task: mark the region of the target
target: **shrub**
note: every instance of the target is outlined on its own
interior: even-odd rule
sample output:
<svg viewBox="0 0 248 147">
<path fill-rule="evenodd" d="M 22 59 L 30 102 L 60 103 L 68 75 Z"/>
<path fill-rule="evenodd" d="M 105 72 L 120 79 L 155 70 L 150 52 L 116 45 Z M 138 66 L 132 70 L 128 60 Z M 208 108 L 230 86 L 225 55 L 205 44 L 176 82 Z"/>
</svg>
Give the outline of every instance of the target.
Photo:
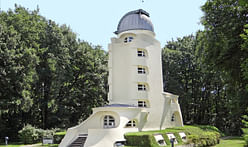
<svg viewBox="0 0 248 147">
<path fill-rule="evenodd" d="M 34 143 L 41 142 L 43 137 L 53 137 L 54 133 L 54 131 L 52 130 L 48 130 L 38 129 L 34 127 L 29 124 L 28 124 L 22 128 L 23 129 L 18 132 L 19 135 L 18 135 L 21 140 L 24 144 L 30 144 Z"/>
<path fill-rule="evenodd" d="M 215 145 L 219 143 L 219 135 L 213 132 L 202 132 L 201 135 L 195 135 L 197 134 L 192 135 L 188 135 L 188 143 L 192 143 L 196 145 L 198 147 L 204 147 L 211 146 Z"/>
<path fill-rule="evenodd" d="M 241 129 L 243 133 L 243 134 L 248 135 L 248 128 L 241 128 Z"/>
<path fill-rule="evenodd" d="M 18 132 L 19 136 L 19 137 L 24 144 L 30 144 L 34 143 L 39 142 L 39 134 L 36 128 L 28 124 L 26 125 Z"/>
<path fill-rule="evenodd" d="M 142 147 L 142 146 L 146 147 L 144 146 L 149 147 L 153 147 L 151 146 L 152 142 L 152 138 L 151 135 L 125 135 L 125 139 L 127 140 L 127 146 L 138 146 Z"/>
<path fill-rule="evenodd" d="M 64 137 L 66 133 L 67 132 L 57 132 L 56 134 L 55 132 L 54 138 L 53 136 L 54 142 L 55 144 L 59 144 L 62 140 Z"/>
<path fill-rule="evenodd" d="M 245 142 L 245 146 L 247 147 L 248 145 L 248 135 L 245 135 L 244 138 Z"/>
<path fill-rule="evenodd" d="M 188 140 L 188 144 L 189 143 L 197 144 L 199 139 L 199 136 L 197 135 L 189 135 L 187 136 Z"/>
</svg>

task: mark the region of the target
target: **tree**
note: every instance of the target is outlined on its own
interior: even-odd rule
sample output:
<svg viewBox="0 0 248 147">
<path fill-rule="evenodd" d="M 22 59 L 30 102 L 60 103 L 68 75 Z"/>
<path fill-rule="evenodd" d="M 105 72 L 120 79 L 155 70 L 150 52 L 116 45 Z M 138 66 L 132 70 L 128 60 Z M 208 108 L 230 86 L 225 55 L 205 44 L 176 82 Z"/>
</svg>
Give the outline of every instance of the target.
<svg viewBox="0 0 248 147">
<path fill-rule="evenodd" d="M 246 93 L 238 89 L 233 90 L 233 87 L 229 74 L 221 70 L 217 70 L 212 64 L 206 63 L 204 53 L 205 45 L 204 32 L 200 31 L 194 36 L 192 35 L 179 38 L 175 41 L 173 40 L 167 43 L 162 53 L 164 84 L 164 90 L 174 93 L 179 95 L 179 100 L 182 111 L 183 119 L 186 124 L 192 124 L 213 125 L 225 132 L 230 134 L 233 133 L 238 134 L 241 126 L 240 118 L 244 111 L 243 111 L 246 106 Z"/>
<path fill-rule="evenodd" d="M 204 46 L 202 53 L 205 55 L 204 62 L 214 67 L 216 72 L 218 70 L 226 74 L 225 80 L 226 98 L 229 100 L 228 107 L 227 107 L 230 111 L 232 118 L 230 118 L 229 126 L 235 126 L 231 128 L 240 128 L 241 124 L 241 116 L 245 111 L 246 107 L 247 109 L 248 102 L 246 98 L 248 95 L 248 90 L 245 90 L 245 86 L 248 84 L 248 80 L 246 76 L 247 72 L 247 63 L 248 53 L 246 39 L 246 31 L 244 27 L 248 22 L 248 6 L 246 0 L 228 0 L 224 1 L 218 0 L 208 0 L 202 7 L 204 14 L 202 19 L 202 23 L 205 27 L 204 36 L 201 41 Z"/>
<path fill-rule="evenodd" d="M 22 118 L 22 114 L 29 111 L 33 104 L 31 86 L 34 80 L 35 76 L 35 72 L 34 68 L 38 62 L 35 47 L 37 44 L 35 43 L 36 37 L 31 35 L 35 34 L 36 27 L 36 22 L 33 17 L 30 17 L 26 11 L 23 11 L 22 8 L 16 8 L 15 12 L 11 11 L 11 10 L 6 13 L 1 12 L 0 17 L 0 55 L 0 83 L 1 87 L 0 94 L 0 114 L 2 119 L 1 124 L 6 127 L 2 132 L 8 135 L 10 133 L 17 132 L 20 127 L 20 123 L 25 122 L 25 118 Z M 29 26 L 25 24 L 31 24 Z M 27 32 L 32 32 L 30 34 Z"/>
<path fill-rule="evenodd" d="M 241 89 L 248 82 L 243 78 L 242 74 L 241 66 L 242 64 L 248 56 L 247 50 L 242 49 L 241 46 L 244 42 L 240 35 L 244 33 L 244 25 L 248 23 L 248 5 L 242 5 L 236 0 L 228 0 L 224 1 L 220 0 L 208 0 L 202 7 L 204 15 L 202 19 L 202 23 L 205 27 L 205 52 L 206 56 L 205 60 L 210 63 L 215 67 L 222 70 L 226 71 L 231 77 L 235 85 L 235 81 Z"/>
<path fill-rule="evenodd" d="M 47 129 L 57 127 L 66 128 L 70 127 L 87 118 L 90 113 L 92 107 L 104 105 L 107 100 L 107 53 L 99 46 L 94 46 L 84 41 L 78 40 L 76 35 L 70 28 L 65 25 L 60 26 L 53 21 L 40 16 L 38 10 L 30 11 L 20 6 L 16 6 L 14 11 L 10 10 L 7 12 L 1 11 L 0 16 L 0 111 L 0 137 L 5 137 L 1 135 L 7 135 L 14 139 L 18 131 L 26 124 L 30 124 L 36 127 Z"/>
</svg>

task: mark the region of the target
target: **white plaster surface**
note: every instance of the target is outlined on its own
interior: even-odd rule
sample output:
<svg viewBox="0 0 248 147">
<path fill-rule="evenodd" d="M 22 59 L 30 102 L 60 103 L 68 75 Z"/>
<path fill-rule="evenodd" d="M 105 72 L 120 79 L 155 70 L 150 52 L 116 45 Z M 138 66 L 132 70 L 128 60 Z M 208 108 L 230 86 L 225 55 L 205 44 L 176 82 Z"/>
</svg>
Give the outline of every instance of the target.
<svg viewBox="0 0 248 147">
<path fill-rule="evenodd" d="M 93 114 L 86 120 L 77 126 L 68 129 L 66 135 L 58 147 L 66 147 L 72 143 L 81 134 L 87 134 L 88 136 L 84 147 L 113 147 L 114 142 L 124 140 L 124 134 L 127 132 L 132 132 L 163 129 L 176 126 L 183 126 L 183 122 L 180 107 L 178 103 L 178 96 L 163 91 L 162 71 L 161 54 L 161 47 L 159 41 L 156 40 L 153 32 L 146 30 L 129 30 L 121 33 L 111 39 L 111 43 L 109 45 L 109 59 L 108 63 L 109 73 L 108 81 L 109 87 L 108 99 L 110 104 L 125 104 L 125 107 L 99 107 L 93 109 Z M 115 127 L 113 128 L 104 129 L 103 124 L 103 117 L 110 114 L 115 120 Z M 134 119 L 137 120 L 137 126 L 133 128 L 125 127 L 127 122 Z M 137 68 L 138 66 L 146 67 L 148 72 L 142 75 L 137 73 Z M 144 49 L 147 53 L 146 57 L 137 57 L 137 49 Z M 138 107 L 138 100 L 147 100 L 147 108 L 142 108 Z M 145 91 L 138 91 L 137 85 L 140 83 L 145 83 L 147 90 Z M 134 38 L 131 42 L 125 43 L 123 42 L 124 38 L 130 36 Z M 174 113 L 175 117 L 175 121 L 171 121 L 171 118 Z"/>
</svg>

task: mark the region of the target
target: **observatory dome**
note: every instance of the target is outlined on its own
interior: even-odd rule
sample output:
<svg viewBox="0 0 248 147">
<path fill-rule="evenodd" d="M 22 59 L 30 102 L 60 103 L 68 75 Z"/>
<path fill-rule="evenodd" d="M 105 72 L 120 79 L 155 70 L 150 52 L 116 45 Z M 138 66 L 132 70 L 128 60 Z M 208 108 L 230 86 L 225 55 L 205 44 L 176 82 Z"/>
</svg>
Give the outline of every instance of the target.
<svg viewBox="0 0 248 147">
<path fill-rule="evenodd" d="M 122 33 L 122 32 L 130 30 L 148 30 L 154 32 L 154 28 L 152 23 L 149 17 L 149 13 L 141 9 L 140 9 L 138 10 L 137 10 L 129 12 L 123 16 L 119 22 L 117 29 L 118 30 L 113 33 L 117 34 Z"/>
</svg>

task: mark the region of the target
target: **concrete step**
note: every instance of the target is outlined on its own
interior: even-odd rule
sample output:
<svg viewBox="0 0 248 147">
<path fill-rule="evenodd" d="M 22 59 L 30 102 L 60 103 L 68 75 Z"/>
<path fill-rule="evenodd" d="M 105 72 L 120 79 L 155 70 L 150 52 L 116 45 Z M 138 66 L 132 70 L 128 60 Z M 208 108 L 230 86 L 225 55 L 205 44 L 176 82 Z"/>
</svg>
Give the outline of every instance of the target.
<svg viewBox="0 0 248 147">
<path fill-rule="evenodd" d="M 85 142 L 87 138 L 88 137 L 83 136 L 79 136 L 76 140 L 71 143 L 72 144 L 67 147 L 84 147 Z"/>
</svg>

